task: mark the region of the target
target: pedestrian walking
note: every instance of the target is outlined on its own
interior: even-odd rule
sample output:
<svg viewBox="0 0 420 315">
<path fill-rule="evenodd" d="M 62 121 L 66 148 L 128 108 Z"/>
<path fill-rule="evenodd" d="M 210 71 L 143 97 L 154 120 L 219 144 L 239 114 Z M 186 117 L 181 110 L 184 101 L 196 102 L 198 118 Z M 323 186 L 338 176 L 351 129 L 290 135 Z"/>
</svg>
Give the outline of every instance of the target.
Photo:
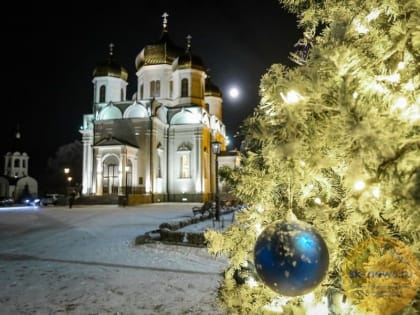
<svg viewBox="0 0 420 315">
<path fill-rule="evenodd" d="M 69 208 L 72 208 L 76 195 L 77 194 L 73 191 L 70 195 L 69 200 Z"/>
</svg>

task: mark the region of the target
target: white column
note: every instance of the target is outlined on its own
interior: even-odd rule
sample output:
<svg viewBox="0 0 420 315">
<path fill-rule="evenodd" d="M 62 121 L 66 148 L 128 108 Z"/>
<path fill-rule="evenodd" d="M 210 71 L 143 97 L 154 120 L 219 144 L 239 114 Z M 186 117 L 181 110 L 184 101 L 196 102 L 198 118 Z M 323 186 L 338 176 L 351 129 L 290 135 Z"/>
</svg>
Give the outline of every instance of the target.
<svg viewBox="0 0 420 315">
<path fill-rule="evenodd" d="M 93 136 L 92 131 L 83 132 L 83 136 L 82 140 L 83 146 L 83 157 L 82 180 L 82 194 L 86 194 L 94 191 L 93 186 L 92 180 L 93 176 L 93 150 L 92 146 L 93 142 Z"/>
</svg>

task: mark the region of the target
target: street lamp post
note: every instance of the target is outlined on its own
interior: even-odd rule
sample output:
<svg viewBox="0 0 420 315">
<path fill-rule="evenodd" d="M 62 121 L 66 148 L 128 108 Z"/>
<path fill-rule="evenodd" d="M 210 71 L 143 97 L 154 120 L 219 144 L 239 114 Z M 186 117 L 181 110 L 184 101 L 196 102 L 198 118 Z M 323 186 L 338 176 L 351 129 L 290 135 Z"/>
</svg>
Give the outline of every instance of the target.
<svg viewBox="0 0 420 315">
<path fill-rule="evenodd" d="M 212 151 L 215 155 L 215 177 L 216 191 L 215 200 L 216 204 L 215 219 L 216 221 L 220 221 L 220 210 L 219 193 L 219 189 L 218 170 L 218 155 L 220 154 L 221 148 L 221 143 L 218 141 L 214 141 L 211 143 L 212 147 Z"/>
</svg>

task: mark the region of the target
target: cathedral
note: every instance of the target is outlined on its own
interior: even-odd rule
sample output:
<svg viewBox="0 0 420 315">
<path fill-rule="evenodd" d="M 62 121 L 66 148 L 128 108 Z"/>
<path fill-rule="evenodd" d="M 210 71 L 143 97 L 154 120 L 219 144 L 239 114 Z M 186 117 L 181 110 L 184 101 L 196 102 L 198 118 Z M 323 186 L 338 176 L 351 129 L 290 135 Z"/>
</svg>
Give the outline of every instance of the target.
<svg viewBox="0 0 420 315">
<path fill-rule="evenodd" d="M 161 36 L 156 42 L 148 44 L 141 50 L 135 59 L 136 75 L 136 92 L 131 97 L 127 97 L 128 74 L 126 69 L 115 61 L 112 43 L 110 46 L 108 58 L 97 65 L 93 72 L 93 96 L 92 113 L 84 115 L 81 129 L 83 148 L 83 171 L 82 194 L 88 196 L 101 196 L 110 195 L 127 196 L 130 203 L 142 203 L 172 201 L 206 201 L 214 197 L 216 189 L 216 165 L 235 165 L 236 154 L 222 154 L 226 149 L 226 130 L 222 118 L 223 97 L 217 86 L 212 83 L 201 58 L 192 53 L 191 37 L 187 36 L 185 47 L 178 46 L 169 37 L 167 16 L 166 12 L 163 16 L 163 24 Z M 212 152 L 213 143 L 219 143 L 222 151 L 220 155 Z"/>
</svg>

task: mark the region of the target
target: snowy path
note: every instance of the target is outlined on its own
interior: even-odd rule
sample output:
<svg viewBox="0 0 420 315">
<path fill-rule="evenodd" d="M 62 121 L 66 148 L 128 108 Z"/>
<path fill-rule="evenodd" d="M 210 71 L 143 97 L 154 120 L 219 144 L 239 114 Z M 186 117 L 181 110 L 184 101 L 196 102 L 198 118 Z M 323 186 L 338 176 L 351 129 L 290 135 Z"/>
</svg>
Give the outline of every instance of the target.
<svg viewBox="0 0 420 315">
<path fill-rule="evenodd" d="M 216 290 L 226 263 L 224 259 L 211 257 L 204 248 L 199 248 L 159 244 L 133 245 L 135 237 L 158 227 L 160 223 L 183 218 L 191 215 L 191 207 L 196 204 L 177 204 L 167 203 L 121 208 L 115 206 L 77 207 L 70 209 L 62 207 L 0 212 L 0 282 L 2 286 L 0 293 L 0 314 L 177 314 L 222 314 L 216 304 Z"/>
</svg>

